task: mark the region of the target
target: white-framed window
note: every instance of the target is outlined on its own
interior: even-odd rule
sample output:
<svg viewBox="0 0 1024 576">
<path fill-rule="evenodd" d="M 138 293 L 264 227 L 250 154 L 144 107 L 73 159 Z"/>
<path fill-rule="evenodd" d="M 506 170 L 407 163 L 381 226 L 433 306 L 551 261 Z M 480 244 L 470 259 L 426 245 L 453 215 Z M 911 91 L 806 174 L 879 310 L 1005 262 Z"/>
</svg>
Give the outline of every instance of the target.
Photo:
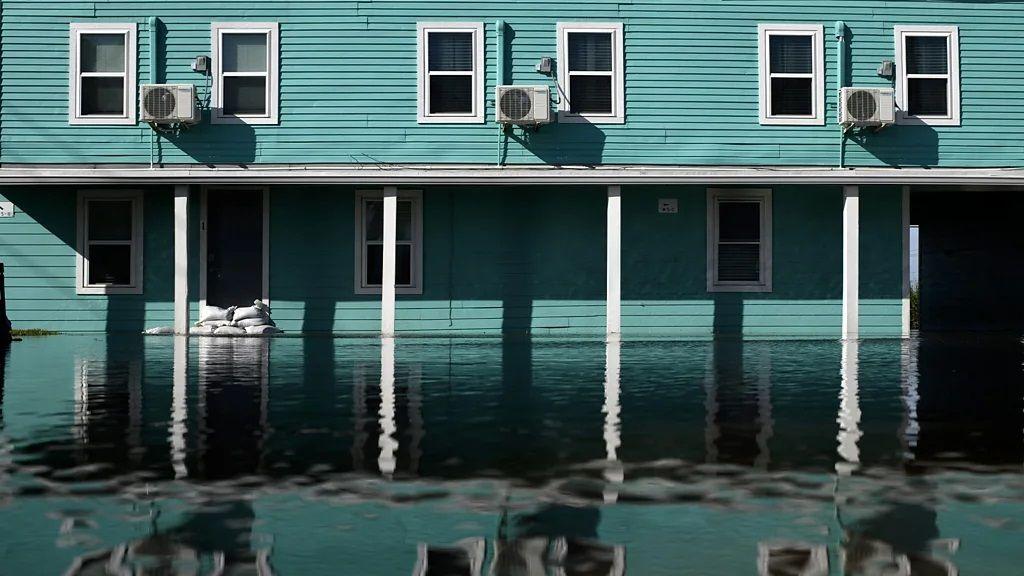
<svg viewBox="0 0 1024 576">
<path fill-rule="evenodd" d="M 137 80 L 136 75 L 136 42 L 137 28 L 135 23 L 70 23 L 70 34 L 69 125 L 136 125 Z"/>
<path fill-rule="evenodd" d="M 959 35 L 957 26 L 910 26 L 900 25 L 894 27 L 896 64 L 897 69 L 896 90 L 896 101 L 899 111 L 896 122 L 934 125 L 959 126 L 961 121 L 959 51 Z"/>
<path fill-rule="evenodd" d="M 211 24 L 212 82 L 212 123 L 278 124 L 279 111 L 279 23 L 235 22 L 216 22 Z"/>
<path fill-rule="evenodd" d="M 825 99 L 823 25 L 817 24 L 762 24 L 758 26 L 759 44 L 759 117 L 761 125 L 825 125 Z"/>
<path fill-rule="evenodd" d="M 621 123 L 625 122 L 623 23 L 566 23 L 560 22 L 556 24 L 557 38 L 557 81 L 559 92 L 559 122 Z"/>
<path fill-rule="evenodd" d="M 91 191 L 79 191 L 77 202 L 77 239 L 76 288 L 77 294 L 142 294 L 143 288 L 143 196 L 140 191 Z"/>
<path fill-rule="evenodd" d="M 356 246 L 355 265 L 355 293 L 360 294 L 379 294 L 381 290 L 383 262 L 383 241 L 384 203 L 382 190 L 362 190 L 356 192 L 355 217 Z M 397 294 L 422 294 L 423 287 L 422 282 L 422 191 L 399 191 L 397 203 L 396 254 L 396 268 L 395 281 Z"/>
<path fill-rule="evenodd" d="M 482 22 L 431 22 L 417 24 L 418 74 L 418 123 L 484 123 L 484 31 Z"/>
<path fill-rule="evenodd" d="M 707 288 L 709 292 L 770 292 L 772 288 L 772 222 L 771 189 L 709 189 L 707 193 L 708 250 L 707 261 Z"/>
</svg>

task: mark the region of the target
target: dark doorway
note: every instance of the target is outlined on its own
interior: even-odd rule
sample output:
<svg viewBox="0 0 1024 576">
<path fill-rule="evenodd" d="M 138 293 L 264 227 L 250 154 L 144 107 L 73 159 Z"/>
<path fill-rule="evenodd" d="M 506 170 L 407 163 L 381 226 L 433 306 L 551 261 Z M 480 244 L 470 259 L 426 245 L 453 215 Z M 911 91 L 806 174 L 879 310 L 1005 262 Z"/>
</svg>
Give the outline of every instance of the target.
<svg viewBox="0 0 1024 576">
<path fill-rule="evenodd" d="M 207 264 L 206 287 L 206 305 L 225 307 L 249 305 L 256 299 L 264 298 L 263 290 L 264 264 L 264 194 L 262 190 L 213 190 L 208 192 L 206 211 Z"/>
<path fill-rule="evenodd" d="M 918 226 L 918 259 L 919 321 L 921 331 L 960 331 L 1024 333 L 1024 301 L 1019 296 L 1024 290 L 1024 267 L 1020 266 L 1024 253 L 1024 236 L 1020 235 L 1019 215 L 1024 212 L 1024 195 L 1014 190 L 976 190 L 914 189 L 911 198 L 911 224 Z"/>
</svg>

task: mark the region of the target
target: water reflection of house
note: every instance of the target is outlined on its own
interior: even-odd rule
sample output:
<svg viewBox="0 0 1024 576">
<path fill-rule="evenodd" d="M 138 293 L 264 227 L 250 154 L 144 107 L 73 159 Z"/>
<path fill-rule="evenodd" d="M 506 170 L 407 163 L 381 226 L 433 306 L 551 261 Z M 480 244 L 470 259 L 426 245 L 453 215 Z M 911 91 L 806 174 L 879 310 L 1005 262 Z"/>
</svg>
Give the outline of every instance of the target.
<svg viewBox="0 0 1024 576">
<path fill-rule="evenodd" d="M 263 548 L 253 548 L 253 522 L 255 518 L 251 505 L 246 502 L 237 501 L 214 506 L 191 515 L 183 523 L 163 533 L 154 527 L 149 536 L 117 545 L 111 548 L 84 554 L 76 558 L 66 572 L 66 576 L 139 576 L 161 574 L 175 574 L 181 576 L 272 576 L 274 573 L 270 563 L 270 550 Z"/>
<path fill-rule="evenodd" d="M 758 576 L 826 576 L 829 572 L 828 553 L 827 546 L 794 542 L 792 543 L 760 543 L 758 547 Z"/>
</svg>

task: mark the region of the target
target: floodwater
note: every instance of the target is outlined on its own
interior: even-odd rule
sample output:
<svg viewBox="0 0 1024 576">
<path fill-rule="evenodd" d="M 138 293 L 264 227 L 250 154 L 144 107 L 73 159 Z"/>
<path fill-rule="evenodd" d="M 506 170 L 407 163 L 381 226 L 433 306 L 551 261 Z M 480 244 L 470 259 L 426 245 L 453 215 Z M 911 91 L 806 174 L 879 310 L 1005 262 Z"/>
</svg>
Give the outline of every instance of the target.
<svg viewBox="0 0 1024 576">
<path fill-rule="evenodd" d="M 855 342 L 601 342 L 578 340 L 491 340 L 278 338 L 273 340 L 151 337 L 61 336 L 25 339 L 4 354 L 0 392 L 0 574 L 582 575 L 771 574 L 1021 574 L 1024 551 L 1024 344 L 1015 339 L 967 337 Z"/>
</svg>

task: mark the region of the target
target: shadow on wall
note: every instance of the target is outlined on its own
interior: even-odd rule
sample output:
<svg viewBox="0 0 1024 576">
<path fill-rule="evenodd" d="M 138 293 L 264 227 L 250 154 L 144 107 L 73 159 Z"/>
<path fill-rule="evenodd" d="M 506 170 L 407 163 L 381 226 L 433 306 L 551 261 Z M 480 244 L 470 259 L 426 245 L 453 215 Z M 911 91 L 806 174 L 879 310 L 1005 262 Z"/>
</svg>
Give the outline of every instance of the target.
<svg viewBox="0 0 1024 576">
<path fill-rule="evenodd" d="M 557 122 L 534 129 L 518 129 L 509 138 L 518 143 L 544 163 L 557 166 L 568 164 L 594 167 L 602 164 L 606 137 L 602 129 L 593 123 L 584 122 Z M 502 162 L 506 160 L 507 149 L 503 149 Z M 557 112 L 552 111 L 553 116 L 557 117 Z"/>
<path fill-rule="evenodd" d="M 713 320 L 713 335 L 717 337 L 724 336 L 742 336 L 744 320 L 743 314 L 744 302 L 744 293 L 711 293 L 714 305 Z"/>
<path fill-rule="evenodd" d="M 851 135 L 850 142 L 857 144 L 865 151 L 889 167 L 912 166 L 928 167 L 937 165 L 939 161 L 938 146 L 938 135 L 933 127 L 921 124 L 922 125 L 901 125 L 897 127 L 891 127 L 878 131 L 867 131 Z"/>
<path fill-rule="evenodd" d="M 257 147 L 255 129 L 251 126 L 242 122 L 219 124 L 211 124 L 212 110 L 205 110 L 201 123 L 175 132 L 161 133 L 157 140 L 156 162 L 163 164 L 163 145 L 164 141 L 174 146 L 197 163 L 209 165 L 218 164 L 250 164 L 257 161 Z"/>
</svg>

